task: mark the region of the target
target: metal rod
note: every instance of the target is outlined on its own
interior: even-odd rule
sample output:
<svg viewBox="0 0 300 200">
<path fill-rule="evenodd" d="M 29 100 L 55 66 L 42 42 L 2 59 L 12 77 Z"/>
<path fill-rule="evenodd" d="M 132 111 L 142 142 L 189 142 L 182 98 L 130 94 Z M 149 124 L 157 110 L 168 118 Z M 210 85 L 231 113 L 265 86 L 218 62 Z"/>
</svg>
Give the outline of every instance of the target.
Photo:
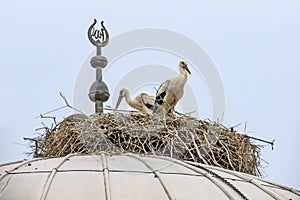
<svg viewBox="0 0 300 200">
<path fill-rule="evenodd" d="M 102 68 L 98 67 L 96 69 L 96 80 L 100 82 L 101 80 L 102 82 Z"/>
<path fill-rule="evenodd" d="M 97 50 L 96 54 L 97 56 L 101 55 L 101 47 L 99 46 L 97 46 Z"/>
<path fill-rule="evenodd" d="M 104 113 L 103 112 L 103 102 L 99 100 L 96 100 L 95 105 L 95 110 L 96 114 Z"/>
<path fill-rule="evenodd" d="M 270 141 L 265 140 L 254 137 L 248 135 L 244 135 L 250 138 L 251 139 L 252 139 L 266 143 L 270 144 L 273 151 L 274 148 L 274 145 L 275 139 L 270 142 Z"/>
</svg>

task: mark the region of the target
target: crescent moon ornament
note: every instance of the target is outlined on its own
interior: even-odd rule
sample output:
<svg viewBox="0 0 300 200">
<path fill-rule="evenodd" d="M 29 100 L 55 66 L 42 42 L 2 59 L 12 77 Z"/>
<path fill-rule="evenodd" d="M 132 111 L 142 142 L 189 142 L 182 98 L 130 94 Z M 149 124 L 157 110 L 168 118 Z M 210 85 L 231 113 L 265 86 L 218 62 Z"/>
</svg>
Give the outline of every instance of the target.
<svg viewBox="0 0 300 200">
<path fill-rule="evenodd" d="M 103 47 L 107 45 L 109 41 L 109 34 L 105 26 L 104 25 L 104 21 L 101 21 L 101 29 L 99 30 L 94 27 L 96 25 L 97 21 L 95 18 L 94 21 L 90 26 L 87 33 L 89 39 L 92 44 L 97 47 Z"/>
</svg>

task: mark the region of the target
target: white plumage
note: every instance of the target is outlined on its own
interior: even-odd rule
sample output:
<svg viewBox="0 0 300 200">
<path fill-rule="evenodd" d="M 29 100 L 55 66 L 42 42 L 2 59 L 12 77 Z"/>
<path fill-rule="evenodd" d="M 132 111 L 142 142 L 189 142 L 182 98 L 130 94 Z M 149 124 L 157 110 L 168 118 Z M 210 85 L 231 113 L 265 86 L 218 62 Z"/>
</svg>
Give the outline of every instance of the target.
<svg viewBox="0 0 300 200">
<path fill-rule="evenodd" d="M 158 107 L 161 106 L 165 109 L 166 112 L 169 112 L 174 109 L 174 108 L 179 100 L 183 97 L 185 84 L 187 81 L 188 77 L 188 73 L 191 74 L 186 62 L 184 61 L 180 61 L 179 64 L 179 72 L 180 72 L 179 76 L 171 78 L 163 82 L 160 86 L 157 92 L 154 109 L 153 111 L 156 112 Z"/>
<path fill-rule="evenodd" d="M 133 98 L 130 97 L 130 93 L 128 89 L 126 88 L 124 88 L 120 90 L 120 92 L 119 97 L 116 105 L 116 109 L 118 108 L 120 103 L 121 103 L 121 101 L 125 96 L 125 99 L 129 106 L 142 112 L 148 115 L 151 115 L 155 100 L 155 96 L 148 94 L 144 92 Z"/>
</svg>

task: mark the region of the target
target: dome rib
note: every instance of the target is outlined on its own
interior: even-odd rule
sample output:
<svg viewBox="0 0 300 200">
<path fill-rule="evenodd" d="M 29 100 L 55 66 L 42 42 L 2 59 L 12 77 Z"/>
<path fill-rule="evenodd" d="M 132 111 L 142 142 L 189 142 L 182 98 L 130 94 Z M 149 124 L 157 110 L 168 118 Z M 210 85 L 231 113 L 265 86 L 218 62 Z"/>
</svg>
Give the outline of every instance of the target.
<svg viewBox="0 0 300 200">
<path fill-rule="evenodd" d="M 164 179 L 161 175 L 159 171 L 159 170 L 152 169 L 154 168 L 146 161 L 140 157 L 134 154 L 125 154 L 125 155 L 133 158 L 139 161 L 144 164 L 147 168 L 149 168 L 152 172 L 159 180 L 159 181 L 161 184 L 167 195 L 170 200 L 175 200 L 174 194 L 169 187 Z"/>
<path fill-rule="evenodd" d="M 255 179 L 246 177 L 234 172 L 235 171 L 227 171 L 222 169 L 224 168 L 218 168 L 218 170 L 232 175 L 237 177 L 243 180 L 252 184 L 261 190 L 266 193 L 274 199 L 276 200 L 280 200 L 281 198 L 275 195 L 275 194 L 259 185 L 256 181 Z M 198 163 L 196 163 L 187 161 L 187 163 L 188 163 L 195 166 L 202 168 L 204 168 Z"/>
<path fill-rule="evenodd" d="M 15 161 L 6 163 L 0 164 L 0 168 L 1 167 L 9 165 L 16 164 L 28 161 L 25 159 L 23 160 Z"/>
<path fill-rule="evenodd" d="M 268 184 L 273 185 L 280 188 L 291 192 L 296 195 L 300 196 L 300 191 L 293 188 L 284 186 L 285 185 L 278 184 L 268 180 L 262 179 L 258 177 L 257 178 L 257 179 Z"/>
<path fill-rule="evenodd" d="M 13 164 L 21 162 L 21 164 L 8 171 L 5 171 L 5 174 L 0 176 L 0 183 L 7 175 L 11 174 L 11 175 L 8 179 L 4 185 L 0 190 L 0 194 L 1 194 L 9 183 L 11 179 L 13 176 L 13 172 L 26 165 L 26 164 L 40 160 L 43 160 L 47 158 L 35 158 L 37 159 L 27 160 L 23 161 L 23 162 L 21 161 L 10 163 L 7 164 Z M 0 166 L 5 166 L 5 164 L 4 164 Z"/>
<path fill-rule="evenodd" d="M 42 193 L 41 200 L 45 200 L 47 197 L 47 195 L 48 193 L 54 178 L 55 178 L 56 173 L 61 166 L 68 160 L 69 160 L 70 157 L 78 155 L 76 153 L 74 154 L 70 154 L 64 157 L 64 159 L 56 166 L 58 167 L 53 168 L 51 172 L 47 178 L 44 188 Z"/>
<path fill-rule="evenodd" d="M 199 173 L 207 178 L 223 192 L 230 200 L 234 200 L 235 199 L 224 187 L 214 180 L 213 179 L 212 177 L 208 175 L 208 173 L 212 175 L 214 175 L 216 174 L 210 171 L 205 169 L 206 168 L 201 168 L 202 170 L 208 172 L 206 173 L 201 172 L 201 170 L 185 163 L 169 157 L 165 157 L 153 156 L 155 158 L 169 161 L 177 164 L 192 170 L 198 173 Z M 244 199 L 248 200 L 249 199 L 236 188 L 232 185 L 231 184 L 229 185 L 227 181 L 221 177 L 219 176 L 218 175 L 216 176 L 220 179 L 221 178 L 221 180 L 234 190 Z"/>
<path fill-rule="evenodd" d="M 5 177 L 9 174 L 13 173 L 16 169 L 17 170 L 27 164 L 33 162 L 40 160 L 48 159 L 46 158 L 35 158 L 37 159 L 28 160 L 22 161 L 24 162 L 20 161 L 11 163 L 1 165 L 0 167 L 11 164 L 13 164 L 21 162 L 21 164 L 8 171 L 5 171 L 5 174 L 0 177 L 0 181 L 2 181 L 4 178 Z M 9 183 L 9 180 L 8 181 Z M 2 189 L 1 190 L 2 192 Z"/>
<path fill-rule="evenodd" d="M 259 178 L 261 177 L 256 177 L 256 179 L 263 182 L 277 187 L 287 191 L 291 192 L 296 195 L 299 196 L 300 196 L 300 194 L 299 190 L 293 189 L 295 188 L 287 187 L 286 186 L 276 183 L 275 183 L 271 181 L 265 179 Z M 248 176 L 246 173 L 245 176 Z"/>
<path fill-rule="evenodd" d="M 102 160 L 103 172 L 104 181 L 105 195 L 106 200 L 111 200 L 110 182 L 109 171 L 106 155 L 103 152 L 101 155 Z"/>
</svg>

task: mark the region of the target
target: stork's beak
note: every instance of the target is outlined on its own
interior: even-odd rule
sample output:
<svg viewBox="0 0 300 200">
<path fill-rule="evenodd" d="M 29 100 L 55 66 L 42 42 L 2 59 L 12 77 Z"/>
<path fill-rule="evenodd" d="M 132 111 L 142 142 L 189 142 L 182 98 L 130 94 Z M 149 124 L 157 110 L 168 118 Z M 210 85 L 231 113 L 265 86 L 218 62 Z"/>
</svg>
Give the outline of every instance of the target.
<svg viewBox="0 0 300 200">
<path fill-rule="evenodd" d="M 190 75 L 191 73 L 186 63 L 184 66 L 184 68 Z"/>
<path fill-rule="evenodd" d="M 119 95 L 119 96 L 115 109 L 118 109 L 119 105 L 120 105 L 121 101 L 123 98 L 123 96 Z"/>
</svg>

